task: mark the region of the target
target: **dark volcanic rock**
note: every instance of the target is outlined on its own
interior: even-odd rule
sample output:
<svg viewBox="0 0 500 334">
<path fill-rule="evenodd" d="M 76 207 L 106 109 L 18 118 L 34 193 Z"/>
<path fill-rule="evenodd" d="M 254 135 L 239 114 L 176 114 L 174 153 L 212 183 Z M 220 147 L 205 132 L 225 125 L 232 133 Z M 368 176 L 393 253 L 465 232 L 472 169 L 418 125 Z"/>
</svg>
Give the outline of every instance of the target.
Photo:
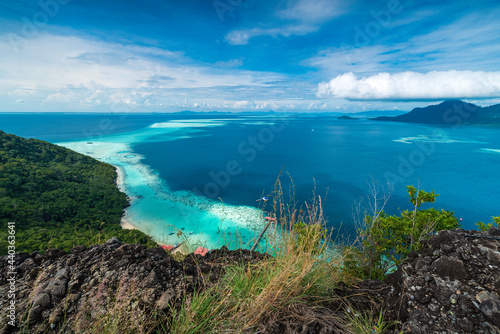
<svg viewBox="0 0 500 334">
<path fill-rule="evenodd" d="M 387 277 L 386 283 L 393 287 L 385 302 L 389 317 L 402 323 L 400 329 L 407 333 L 500 333 L 500 269 L 498 260 L 500 256 L 500 240 L 486 239 L 498 237 L 500 229 L 494 228 L 486 232 L 480 231 L 465 231 L 461 229 L 439 232 L 426 242 L 429 247 L 411 255 L 395 272 Z"/>
<path fill-rule="evenodd" d="M 123 244 L 116 239 L 110 239 L 105 245 L 87 247 L 77 246 L 68 254 L 52 249 L 42 255 L 37 252 L 31 254 L 19 253 L 15 255 L 16 287 L 16 328 L 1 322 L 0 334 L 19 331 L 20 318 L 24 317 L 30 333 L 49 332 L 76 333 L 93 321 L 118 314 L 114 308 L 120 300 L 133 309 L 132 316 L 137 317 L 157 311 L 169 315 L 173 307 L 179 309 L 183 300 L 191 298 L 192 292 L 217 284 L 229 265 L 240 263 L 256 263 L 267 256 L 246 250 L 229 251 L 225 248 L 213 251 L 204 257 L 190 254 L 181 262 L 177 262 L 161 248 L 148 249 L 138 245 Z M 339 321 L 351 308 L 357 312 L 373 314 L 376 319 L 380 310 L 385 310 L 388 320 L 397 320 L 399 324 L 392 329 L 394 333 L 500 333 L 500 241 L 490 238 L 500 238 L 500 229 L 491 229 L 486 232 L 457 230 L 441 231 L 425 243 L 428 247 L 410 255 L 384 282 L 365 280 L 350 286 L 340 284 L 336 289 L 337 299 L 326 307 L 313 309 L 299 303 L 293 306 L 295 318 L 269 315 L 263 324 L 258 324 L 259 331 L 269 333 L 346 333 Z M 0 305 L 2 319 L 6 319 L 10 285 L 8 256 L 0 257 Z M 132 318 L 131 322 L 138 323 L 146 318 Z"/>
<path fill-rule="evenodd" d="M 466 279 L 467 275 L 464 264 L 461 260 L 455 258 L 451 258 L 447 256 L 444 256 L 433 262 L 431 267 L 438 276 L 443 277 L 447 277 L 452 280 L 459 279 Z"/>
<path fill-rule="evenodd" d="M 144 246 L 125 244 L 114 238 L 102 245 L 89 247 L 77 246 L 69 254 L 52 248 L 42 255 L 36 252 L 31 254 L 19 253 L 15 255 L 16 275 L 16 327 L 12 327 L 4 322 L 0 323 L 0 333 L 15 332 L 19 331 L 20 318 L 29 315 L 29 333 L 47 332 L 54 328 L 64 333 L 73 333 L 81 325 L 89 325 L 81 321 L 87 317 L 95 319 L 117 311 L 113 309 L 120 298 L 124 298 L 137 308 L 138 314 L 150 314 L 153 309 L 168 312 L 170 305 L 180 304 L 184 297 L 191 294 L 200 285 L 202 274 L 206 278 L 217 280 L 224 271 L 225 266 L 230 263 L 251 262 L 259 261 L 264 255 L 248 251 L 229 251 L 225 249 L 215 251 L 204 258 L 200 256 L 188 256 L 184 262 L 177 262 L 161 248 L 146 249 Z M 8 294 L 10 285 L 8 281 L 8 256 L 0 257 L 0 302 L 2 319 L 6 319 L 6 306 L 10 301 Z"/>
</svg>

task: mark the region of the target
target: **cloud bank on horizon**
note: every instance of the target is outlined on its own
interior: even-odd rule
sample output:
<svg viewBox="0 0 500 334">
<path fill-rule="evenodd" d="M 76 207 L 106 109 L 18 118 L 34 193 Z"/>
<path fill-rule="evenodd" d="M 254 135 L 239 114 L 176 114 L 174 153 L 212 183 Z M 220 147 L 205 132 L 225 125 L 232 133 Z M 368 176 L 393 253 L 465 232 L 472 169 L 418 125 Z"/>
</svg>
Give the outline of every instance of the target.
<svg viewBox="0 0 500 334">
<path fill-rule="evenodd" d="M 480 0 L 469 3 L 446 0 L 442 2 L 405 0 L 291 0 L 275 1 L 253 0 L 187 0 L 180 2 L 145 0 L 139 3 L 114 0 L 77 2 L 65 0 L 4 0 L 0 5 L 0 111 L 120 111 L 239 110 L 350 111 L 397 108 L 407 110 L 430 101 L 458 98 L 482 105 L 500 103 L 500 27 L 498 23 L 500 4 L 493 0 Z"/>
<path fill-rule="evenodd" d="M 392 74 L 388 73 L 381 73 L 367 77 L 359 78 L 351 72 L 336 77 L 329 82 L 318 84 L 318 96 L 330 96 L 352 100 L 427 100 L 431 99 L 438 100 L 453 98 L 461 99 L 474 98 L 492 98 L 500 96 L 500 72 L 451 71 L 434 71 L 426 73 L 406 72 Z"/>
</svg>

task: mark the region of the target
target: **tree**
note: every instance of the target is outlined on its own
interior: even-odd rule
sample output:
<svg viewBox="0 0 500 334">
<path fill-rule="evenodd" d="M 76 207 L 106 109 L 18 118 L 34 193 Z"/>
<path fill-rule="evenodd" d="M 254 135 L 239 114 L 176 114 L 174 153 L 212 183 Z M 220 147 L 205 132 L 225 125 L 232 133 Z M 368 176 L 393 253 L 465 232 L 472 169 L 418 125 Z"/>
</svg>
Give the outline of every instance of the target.
<svg viewBox="0 0 500 334">
<path fill-rule="evenodd" d="M 7 222 L 15 222 L 16 235 L 16 251 L 30 252 L 35 250 L 43 251 L 50 247 L 58 247 L 66 251 L 79 244 L 90 245 L 99 241 L 103 242 L 114 236 L 120 236 L 121 241 L 142 243 L 151 246 L 156 244 L 141 231 L 122 230 L 119 224 L 125 207 L 129 205 L 125 194 L 120 192 L 115 183 L 117 175 L 114 167 L 65 148 L 35 139 L 26 139 L 0 131 L 0 255 L 7 254 Z"/>
<path fill-rule="evenodd" d="M 347 270 L 352 272 L 355 276 L 374 279 L 383 279 L 388 272 L 395 266 L 401 263 L 404 258 L 411 252 L 417 251 L 423 247 L 422 241 L 426 240 L 437 231 L 451 229 L 459 227 L 459 222 L 452 212 L 443 210 L 437 210 L 433 208 L 421 209 L 421 205 L 427 203 L 434 203 L 438 194 L 417 189 L 411 185 L 407 187 L 409 200 L 413 206 L 413 210 L 405 210 L 401 212 L 400 216 L 390 215 L 381 210 L 372 216 L 365 214 L 364 221 L 365 227 L 358 229 L 358 243 L 354 246 L 345 248 L 345 266 Z"/>
</svg>

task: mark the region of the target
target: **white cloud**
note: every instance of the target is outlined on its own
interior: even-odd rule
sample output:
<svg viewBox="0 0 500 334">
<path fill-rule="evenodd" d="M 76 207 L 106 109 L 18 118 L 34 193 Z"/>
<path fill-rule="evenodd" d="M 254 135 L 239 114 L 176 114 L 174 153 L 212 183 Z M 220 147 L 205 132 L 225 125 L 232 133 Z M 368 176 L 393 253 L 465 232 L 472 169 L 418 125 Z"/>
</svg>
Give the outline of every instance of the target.
<svg viewBox="0 0 500 334">
<path fill-rule="evenodd" d="M 304 22 L 317 23 L 325 21 L 341 15 L 344 11 L 344 5 L 342 2 L 335 0 L 298 0 L 294 1 L 289 1 L 289 6 L 278 13 L 281 17 L 300 21 Z"/>
<path fill-rule="evenodd" d="M 220 67 L 235 68 L 239 67 L 243 65 L 243 60 L 241 59 L 230 59 L 232 60 L 224 61 L 220 61 L 215 63 L 214 65 Z"/>
<path fill-rule="evenodd" d="M 77 99 L 74 93 L 70 92 L 61 93 L 57 92 L 59 93 L 50 94 L 46 99 L 47 102 L 66 103 L 76 103 Z"/>
<path fill-rule="evenodd" d="M 254 37 L 263 36 L 271 36 L 275 38 L 279 36 L 288 37 L 295 35 L 299 36 L 308 34 L 319 29 L 317 27 L 305 24 L 301 24 L 299 25 L 289 25 L 281 27 L 275 28 L 264 29 L 258 28 L 238 30 L 234 30 L 230 32 L 225 36 L 225 40 L 231 45 L 244 45 L 248 44 L 250 39 Z"/>
<path fill-rule="evenodd" d="M 276 38 L 280 36 L 284 37 L 299 36 L 307 35 L 320 29 L 320 24 L 341 15 L 345 10 L 345 4 L 337 0 L 291 0 L 287 2 L 288 6 L 284 9 L 278 11 L 274 14 L 283 22 L 280 26 L 271 28 L 262 28 L 240 29 L 231 31 L 225 36 L 225 40 L 231 45 L 245 45 L 249 43 L 250 39 L 261 36 L 270 36 Z"/>
<path fill-rule="evenodd" d="M 181 54 L 155 48 L 134 46 L 106 42 L 80 36 L 45 34 L 40 35 L 21 45 L 17 54 L 11 50 L 8 40 L 0 34 L 0 61 L 0 107 L 21 99 L 31 106 L 36 105 L 49 110 L 53 107 L 82 109 L 91 109 L 98 106 L 103 109 L 115 106 L 143 106 L 154 107 L 184 105 L 186 97 L 218 103 L 228 99 L 232 101 L 245 101 L 250 91 L 253 96 L 264 96 L 273 88 L 274 82 L 283 82 L 284 76 L 278 73 L 241 70 L 237 68 L 243 62 L 237 58 L 224 63 L 209 64 L 197 63 Z"/>
<path fill-rule="evenodd" d="M 301 63 L 306 66 L 310 66 L 320 69 L 323 75 L 323 80 L 328 79 L 343 73 L 351 72 L 363 75 L 372 75 L 382 72 L 410 71 L 421 72 L 461 70 L 484 71 L 497 71 L 500 67 L 500 58 L 496 55 L 500 54 L 500 26 L 496 24 L 500 9 L 491 8 L 489 15 L 481 15 L 474 13 L 467 15 L 456 21 L 425 33 L 415 35 L 409 40 L 401 41 L 400 35 L 387 27 L 377 36 L 370 38 L 366 35 L 366 43 L 357 44 L 355 38 L 357 34 L 353 29 L 350 36 L 336 46 L 323 49 L 314 56 Z M 394 21 L 390 27 L 398 26 L 406 22 L 406 18 L 401 18 L 400 21 Z M 428 13 L 416 14 L 422 16 L 429 15 L 431 21 L 432 15 Z M 380 43 L 381 38 L 385 43 Z"/>
<path fill-rule="evenodd" d="M 429 100 L 453 98 L 491 98 L 500 97 L 500 72 L 468 71 L 452 71 L 434 71 L 426 73 L 404 72 L 392 74 L 388 73 L 380 73 L 375 75 L 359 78 L 351 72 L 340 75 L 327 82 L 323 82 L 318 85 L 317 96 L 322 97 L 344 98 L 350 100 Z"/>
<path fill-rule="evenodd" d="M 251 36 L 251 30 L 235 30 L 230 32 L 225 36 L 225 40 L 231 45 L 244 45 L 248 44 L 250 38 L 255 36 L 257 35 L 252 34 Z"/>
<path fill-rule="evenodd" d="M 238 109 L 241 108 L 245 108 L 249 106 L 250 106 L 250 102 L 248 101 L 236 101 L 233 106 L 233 107 Z"/>
</svg>

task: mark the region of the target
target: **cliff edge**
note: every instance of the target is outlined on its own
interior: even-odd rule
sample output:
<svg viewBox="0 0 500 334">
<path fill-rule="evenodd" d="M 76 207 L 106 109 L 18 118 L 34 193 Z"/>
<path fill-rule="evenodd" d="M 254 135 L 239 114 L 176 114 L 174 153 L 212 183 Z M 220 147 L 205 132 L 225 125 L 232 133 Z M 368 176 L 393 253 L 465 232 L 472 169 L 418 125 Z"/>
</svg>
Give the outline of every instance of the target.
<svg viewBox="0 0 500 334">
<path fill-rule="evenodd" d="M 268 256 L 246 250 L 229 251 L 225 248 L 213 251 L 205 257 L 190 254 L 182 261 L 177 261 L 161 248 L 148 249 L 141 245 L 124 244 L 115 238 L 102 245 L 86 247 L 77 245 L 69 254 L 52 248 L 42 255 L 38 253 L 18 253 L 13 257 L 4 256 L 0 258 L 1 333 L 19 332 L 20 318 L 25 333 L 54 332 L 71 333 L 80 332 L 90 325 L 97 326 L 105 321 L 117 321 L 117 331 L 128 332 L 118 326 L 128 322 L 151 324 L 150 330 L 157 330 L 158 321 L 153 318 L 156 311 L 167 317 L 196 291 L 203 287 L 216 285 L 228 266 L 235 263 L 256 263 Z M 353 286 L 338 287 L 339 302 L 334 302 L 319 312 L 315 322 L 301 322 L 300 318 L 284 320 L 280 323 L 266 324 L 268 333 L 348 333 L 343 329 L 320 319 L 340 319 L 345 313 L 344 302 L 371 310 L 384 309 L 389 320 L 395 321 L 393 333 L 500 333 L 500 229 L 492 228 L 487 231 L 469 231 L 461 229 L 439 232 L 426 242 L 428 247 L 410 255 L 406 261 L 383 282 L 363 281 Z M 15 299 L 14 326 L 9 325 L 10 304 Z M 12 282 L 10 272 L 17 272 L 16 279 Z M 15 288 L 15 298 L 8 297 Z M 122 312 L 131 308 L 133 312 Z"/>
</svg>

